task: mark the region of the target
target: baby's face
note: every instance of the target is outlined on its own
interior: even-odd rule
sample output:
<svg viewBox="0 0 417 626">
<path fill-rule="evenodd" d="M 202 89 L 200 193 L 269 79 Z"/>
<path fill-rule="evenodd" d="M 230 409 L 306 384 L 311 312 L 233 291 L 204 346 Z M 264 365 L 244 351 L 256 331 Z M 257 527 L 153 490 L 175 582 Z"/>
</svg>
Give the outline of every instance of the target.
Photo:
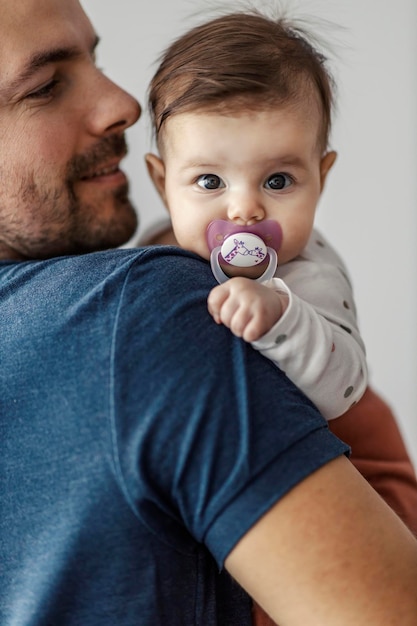
<svg viewBox="0 0 417 626">
<path fill-rule="evenodd" d="M 319 117 L 311 107 L 288 107 L 228 115 L 211 112 L 177 114 L 168 120 L 164 131 L 165 199 L 169 209 L 176 238 L 180 246 L 209 259 L 210 254 L 206 239 L 206 229 L 210 222 L 219 219 L 227 220 L 238 225 L 250 225 L 269 218 L 280 223 L 283 235 L 281 247 L 278 253 L 279 263 L 285 263 L 298 255 L 306 244 L 312 230 L 316 208 L 325 174 L 318 146 Z"/>
</svg>

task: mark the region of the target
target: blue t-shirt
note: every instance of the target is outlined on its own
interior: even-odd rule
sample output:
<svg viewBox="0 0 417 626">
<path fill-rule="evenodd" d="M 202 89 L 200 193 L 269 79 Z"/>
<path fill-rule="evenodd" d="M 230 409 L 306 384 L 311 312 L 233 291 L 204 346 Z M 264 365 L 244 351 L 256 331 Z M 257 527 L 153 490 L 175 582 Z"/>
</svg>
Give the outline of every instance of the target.
<svg viewBox="0 0 417 626">
<path fill-rule="evenodd" d="M 0 381 L 1 482 L 0 541 L 0 626 L 244 626 L 250 624 L 250 600 L 222 568 L 225 557 L 251 526 L 288 490 L 327 461 L 346 452 L 346 446 L 333 436 L 314 407 L 275 366 L 210 318 L 206 305 L 207 294 L 215 283 L 207 263 L 175 248 L 157 248 L 137 250 L 120 250 L 41 261 L 0 263 Z"/>
</svg>

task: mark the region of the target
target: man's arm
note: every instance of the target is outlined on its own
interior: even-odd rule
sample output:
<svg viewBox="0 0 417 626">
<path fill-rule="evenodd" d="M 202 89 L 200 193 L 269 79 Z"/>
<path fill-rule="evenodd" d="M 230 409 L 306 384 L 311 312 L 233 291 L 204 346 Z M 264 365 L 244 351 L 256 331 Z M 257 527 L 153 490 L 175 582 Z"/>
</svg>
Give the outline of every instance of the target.
<svg viewBox="0 0 417 626">
<path fill-rule="evenodd" d="M 297 626 L 349 626 L 387 626 L 391 625 L 415 626 L 417 622 L 417 542 L 399 519 L 366 482 L 346 458 L 340 457 L 318 470 L 293 489 L 253 526 L 227 557 L 225 564 L 227 569 L 248 592 L 280 625 Z"/>
<path fill-rule="evenodd" d="M 372 389 L 368 387 L 362 399 L 343 416 L 329 423 L 330 429 L 339 437 L 351 446 L 352 452 L 350 460 L 371 485 L 399 516 L 412 532 L 417 536 L 417 481 L 415 471 L 409 456 L 394 415 L 387 403 Z M 271 626 L 275 624 L 258 605 L 254 605 L 253 626 Z"/>
</svg>

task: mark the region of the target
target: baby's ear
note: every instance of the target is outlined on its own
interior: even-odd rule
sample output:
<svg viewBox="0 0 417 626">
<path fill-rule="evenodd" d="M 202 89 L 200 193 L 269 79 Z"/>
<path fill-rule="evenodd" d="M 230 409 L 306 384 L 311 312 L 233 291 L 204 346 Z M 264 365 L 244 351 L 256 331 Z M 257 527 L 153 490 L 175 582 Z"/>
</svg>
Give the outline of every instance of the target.
<svg viewBox="0 0 417 626">
<path fill-rule="evenodd" d="M 327 175 L 337 158 L 337 153 L 334 151 L 328 151 L 322 158 L 320 164 L 320 189 L 322 192 L 326 181 Z"/>
<path fill-rule="evenodd" d="M 166 207 L 167 206 L 165 190 L 165 167 L 162 159 L 158 156 L 152 153 L 147 153 L 145 156 L 145 161 L 147 168 L 149 174 L 151 178 L 156 189 L 164 203 Z"/>
</svg>

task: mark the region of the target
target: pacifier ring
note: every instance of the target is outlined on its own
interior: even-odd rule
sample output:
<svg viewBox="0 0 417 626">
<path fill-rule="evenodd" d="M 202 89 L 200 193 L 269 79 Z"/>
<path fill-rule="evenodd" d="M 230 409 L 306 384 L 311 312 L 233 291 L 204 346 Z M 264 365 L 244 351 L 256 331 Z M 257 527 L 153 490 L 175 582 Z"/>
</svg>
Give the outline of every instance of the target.
<svg viewBox="0 0 417 626">
<path fill-rule="evenodd" d="M 220 285 L 231 278 L 225 274 L 220 265 L 219 258 L 221 251 L 221 245 L 212 250 L 210 257 L 210 263 L 213 274 Z M 269 257 L 268 265 L 262 275 L 255 279 L 258 282 L 265 282 L 273 278 L 277 268 L 278 260 L 276 251 L 270 247 L 266 247 Z"/>
</svg>

